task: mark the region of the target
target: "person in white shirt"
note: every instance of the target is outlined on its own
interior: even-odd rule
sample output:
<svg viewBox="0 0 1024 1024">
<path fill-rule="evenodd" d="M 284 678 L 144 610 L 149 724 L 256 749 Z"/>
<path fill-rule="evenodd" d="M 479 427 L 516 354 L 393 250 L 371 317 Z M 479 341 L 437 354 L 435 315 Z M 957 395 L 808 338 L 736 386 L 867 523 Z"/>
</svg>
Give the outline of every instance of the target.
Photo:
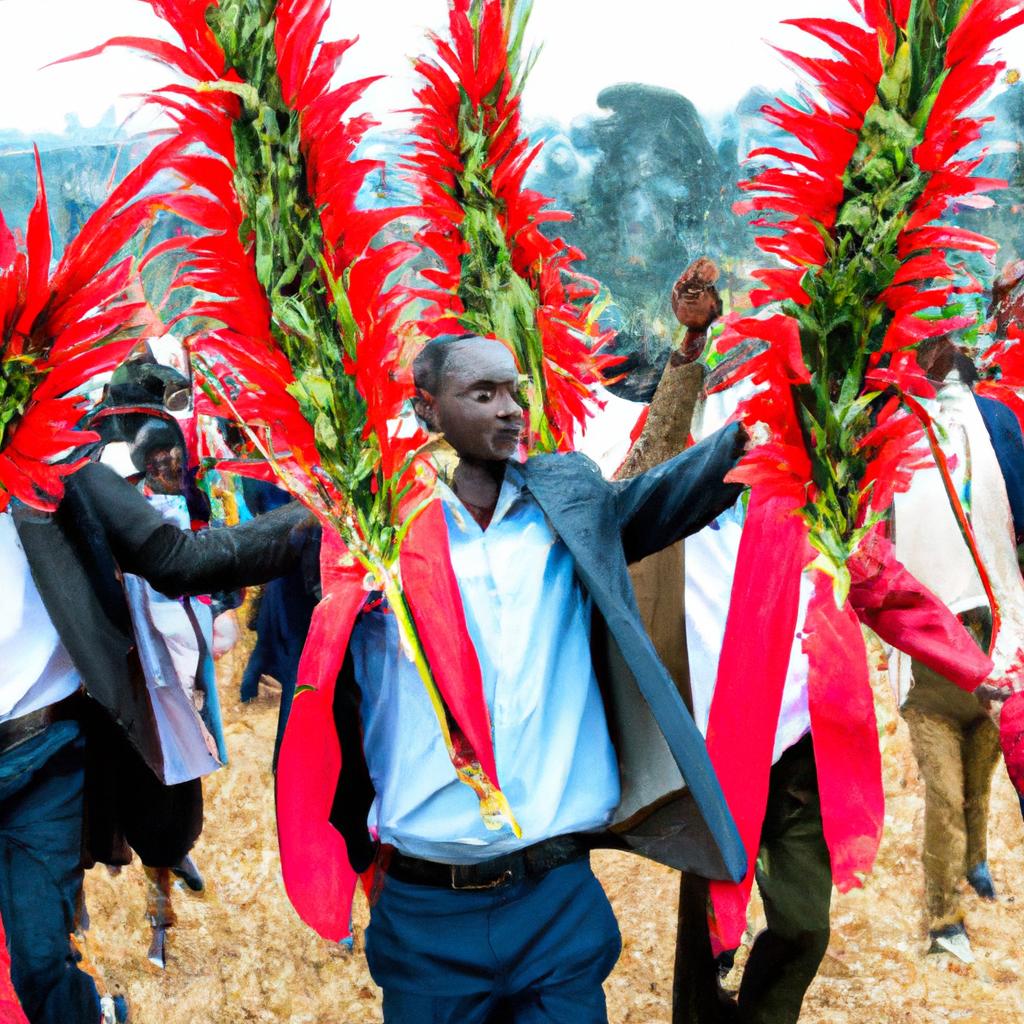
<svg viewBox="0 0 1024 1024">
<path fill-rule="evenodd" d="M 176 863 L 193 843 L 203 820 L 199 779 L 165 786 L 168 756 L 138 661 L 119 572 L 139 574 L 167 594 L 198 593 L 266 581 L 297 563 L 311 527 L 308 512 L 295 505 L 234 530 L 184 531 L 164 520 L 132 486 L 104 465 L 88 463 L 67 479 L 65 497 L 55 514 L 42 513 L 16 502 L 0 515 L 0 785 L 0 912 L 6 932 L 14 987 L 30 1024 L 98 1024 L 101 1011 L 95 981 L 77 967 L 69 942 L 83 876 L 83 848 L 88 862 L 124 863 L 130 845 L 146 863 Z"/>
<path fill-rule="evenodd" d="M 953 683 L 919 662 L 902 658 L 896 663 L 911 670 L 896 673 L 904 715 L 925 789 L 925 830 L 923 855 L 931 953 L 950 953 L 969 964 L 974 958 L 965 926 L 959 884 L 964 877 L 982 900 L 997 898 L 988 863 L 987 840 L 991 782 L 1001 757 L 998 729 L 984 709 Z M 969 385 L 977 378 L 972 362 L 946 337 L 924 345 L 918 360 L 939 387 L 937 397 L 924 403 L 935 424 L 961 506 L 971 524 L 981 560 L 997 600 L 1002 621 L 992 658 L 1006 670 L 1020 659 L 1024 640 L 1024 582 L 1019 571 L 1010 504 L 1001 468 L 979 404 Z M 909 491 L 895 501 L 895 541 L 898 558 L 961 618 L 984 650 L 988 648 L 993 625 L 988 596 L 972 556 L 958 526 L 937 466 L 917 472 Z"/>
<path fill-rule="evenodd" d="M 401 647 L 394 615 L 372 597 L 356 619 L 334 701 L 334 727 L 344 731 L 340 776 L 331 819 L 345 838 L 351 867 L 363 871 L 375 855 L 383 877 L 366 936 L 367 963 L 382 992 L 385 1021 L 405 1024 L 425 1019 L 463 1024 L 496 1020 L 582 1024 L 606 1021 L 602 983 L 619 954 L 619 934 L 608 901 L 588 866 L 589 849 L 610 843 L 735 879 L 746 866 L 734 859 L 737 842 L 700 740 L 670 677 L 658 661 L 629 599 L 627 562 L 675 542 L 732 503 L 740 488 L 723 483 L 746 438 L 734 425 L 651 473 L 613 484 L 603 480 L 594 464 L 576 452 L 515 460 L 523 425 L 516 361 L 502 343 L 472 335 L 434 338 L 414 363 L 418 412 L 459 454 L 458 467 L 438 489 L 447 538 L 428 552 L 437 579 L 450 567 L 461 599 L 468 639 L 479 667 L 497 775 L 521 829 L 486 827 L 474 794 L 455 774 L 429 697 Z M 608 658 L 594 654 L 601 636 L 608 636 Z"/>
</svg>

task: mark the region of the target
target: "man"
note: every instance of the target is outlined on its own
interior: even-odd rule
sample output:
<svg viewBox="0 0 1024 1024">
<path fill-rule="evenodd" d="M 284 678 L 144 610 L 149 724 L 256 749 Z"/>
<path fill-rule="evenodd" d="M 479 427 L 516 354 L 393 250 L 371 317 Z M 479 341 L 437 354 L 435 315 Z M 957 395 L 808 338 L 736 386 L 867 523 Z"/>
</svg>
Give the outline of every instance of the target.
<svg viewBox="0 0 1024 1024">
<path fill-rule="evenodd" d="M 794 1024 L 828 946 L 833 875 L 823 823 L 808 687 L 809 663 L 803 647 L 803 625 L 811 590 L 805 576 L 801 582 L 801 600 L 774 737 L 767 801 L 761 828 L 755 876 L 765 909 L 766 927 L 755 939 L 745 965 L 737 998 L 728 997 L 716 984 L 716 970 L 724 975 L 732 965 L 733 950 L 724 951 L 713 964 L 707 924 L 707 885 L 702 879 L 690 876 L 682 880 L 674 1019 L 677 1024 Z M 858 615 L 888 641 L 916 653 L 934 666 L 941 663 L 955 682 L 947 683 L 978 716 L 986 716 L 983 701 L 994 693 L 989 684 L 979 685 L 990 673 L 993 665 L 925 586 L 896 564 L 891 586 L 893 605 L 884 618 L 871 618 L 885 592 L 864 578 L 860 563 L 851 563 L 854 581 L 850 599 Z M 718 666 L 745 514 L 739 504 L 718 517 L 712 527 L 686 540 L 685 576 L 686 643 L 695 720 L 706 730 L 716 689 Z M 706 396 L 693 429 L 696 436 L 715 429 L 731 415 L 748 385 L 740 385 Z"/>
<path fill-rule="evenodd" d="M 162 594 L 134 574 L 126 573 L 123 578 L 143 667 L 149 686 L 159 688 L 160 695 L 170 695 L 179 686 L 192 706 L 180 702 L 178 707 L 189 712 L 197 708 L 221 763 L 228 761 L 217 690 L 213 654 L 213 619 L 209 596 L 172 598 Z M 188 473 L 184 436 L 176 421 L 159 412 L 144 421 L 128 445 L 133 465 L 142 476 L 135 486 L 164 519 L 186 531 L 207 526 L 210 518 L 210 504 Z M 195 892 L 202 891 L 206 883 L 189 855 L 176 865 L 143 865 L 147 879 L 147 919 L 152 933 L 147 959 L 162 970 L 166 967 L 166 930 L 177 924 L 171 893 L 172 870 Z M 207 765 L 188 774 L 205 775 Z"/>
<path fill-rule="evenodd" d="M 767 927 L 754 944 L 745 969 L 737 1006 L 717 990 L 707 935 L 707 883 L 695 876 L 684 877 L 680 898 L 680 922 L 675 999 L 676 1022 L 767 1024 L 791 1024 L 797 1020 L 805 991 L 814 977 L 828 945 L 832 876 L 823 832 L 808 709 L 807 664 L 799 634 L 794 638 L 778 722 L 756 876 L 767 914 Z M 695 720 L 703 732 L 707 729 L 744 520 L 744 507 L 738 503 L 718 517 L 713 525 L 685 542 L 685 642 Z M 698 437 L 724 423 L 751 388 L 743 383 L 703 398 L 692 431 Z M 810 590 L 802 580 L 799 622 L 805 613 Z M 720 957 L 716 966 L 724 973 L 732 963 L 731 951 Z"/>
<path fill-rule="evenodd" d="M 740 488 L 722 481 L 742 450 L 746 435 L 734 425 L 649 474 L 608 484 L 589 460 L 577 455 L 541 456 L 515 463 L 523 421 L 517 369 L 508 348 L 496 341 L 466 336 L 435 339 L 416 359 L 417 411 L 454 449 L 460 460 L 448 483 L 439 483 L 451 559 L 472 643 L 482 671 L 499 780 L 523 831 L 521 840 L 509 828 L 487 831 L 473 793 L 456 779 L 426 692 L 400 648 L 394 618 L 372 601 L 356 624 L 335 699 L 344 752 L 333 818 L 345 837 L 351 864 L 362 871 L 373 855 L 369 833 L 379 840 L 380 889 L 366 937 L 367 964 L 384 993 L 384 1015 L 389 1023 L 506 1021 L 588 1024 L 606 1021 L 602 983 L 617 959 L 621 942 L 612 911 L 586 860 L 589 849 L 601 845 L 625 846 L 669 862 L 735 879 L 744 867 L 736 835 L 693 723 L 640 624 L 625 566 L 696 529 L 734 501 Z"/>
<path fill-rule="evenodd" d="M 737 1001 L 720 989 L 717 975 L 731 966 L 733 950 L 714 960 L 708 926 L 708 886 L 698 872 L 682 876 L 672 1020 L 679 1024 L 792 1024 L 798 1019 L 804 995 L 828 946 L 832 875 L 823 826 L 808 699 L 808 666 L 799 630 L 793 640 L 778 720 L 773 721 L 774 745 L 755 876 L 767 911 L 767 928 L 757 937 L 746 965 Z M 685 558 L 650 557 L 633 570 L 644 621 L 662 657 L 691 703 L 697 725 L 707 728 L 744 520 L 744 507 L 739 503 L 721 514 L 710 527 L 684 540 Z M 695 361 L 704 349 L 700 334 L 707 316 L 720 308 L 715 287 L 716 273 L 710 261 L 699 260 L 683 273 L 672 292 L 673 311 L 688 332 L 669 364 L 652 402 L 645 429 L 622 469 L 625 473 L 654 465 L 686 446 L 688 436 L 704 437 L 727 423 L 751 387 L 746 381 L 723 390 L 720 384 L 747 353 L 735 353 L 704 377 Z M 850 598 L 866 621 L 895 642 L 895 636 L 928 659 L 957 664 L 961 684 L 971 689 L 992 666 L 948 612 L 905 572 L 888 574 L 881 587 L 853 566 L 856 579 Z M 679 636 L 684 618 L 684 602 L 677 588 L 685 564 L 685 639 Z M 802 622 L 810 595 L 804 584 L 798 622 Z M 758 698 L 756 673 L 751 679 L 751 701 Z M 698 413 L 691 423 L 695 395 L 702 395 Z"/>
<path fill-rule="evenodd" d="M 974 961 L 958 887 L 963 877 L 983 900 L 997 898 L 986 855 L 991 781 L 1000 760 L 999 731 L 984 708 L 945 677 L 915 660 L 911 667 L 912 685 L 901 706 L 925 788 L 925 832 L 923 854 L 931 954 L 950 953 L 968 964 Z M 935 399 L 926 403 L 941 438 L 951 480 L 974 533 L 980 559 L 997 602 L 1002 622 L 993 658 L 1006 667 L 1019 659 L 1024 645 L 1024 586 L 1019 571 L 1010 500 L 999 454 L 992 441 L 1001 414 L 1013 415 L 991 399 L 976 399 L 970 386 L 978 379 L 973 363 L 947 336 L 922 345 L 918 361 L 939 390 Z M 956 613 L 973 633 L 979 646 L 987 650 L 992 630 L 992 615 L 985 586 L 953 514 L 938 468 L 918 472 L 908 493 L 896 497 L 895 544 L 900 560 Z M 1024 454 L 1019 428 L 1006 432 L 1012 457 L 1007 461 L 1019 470 Z"/>
<path fill-rule="evenodd" d="M 107 467 L 90 462 L 66 481 L 66 494 L 57 512 L 49 515 L 16 503 L 0 515 L 0 560 L 4 583 L 0 591 L 0 915 L 6 929 L 14 987 L 31 1024 L 97 1024 L 102 1010 L 94 981 L 76 967 L 68 941 L 83 877 L 83 846 L 90 861 L 125 862 L 129 844 L 147 864 L 175 864 L 187 853 L 202 825 L 200 781 L 161 785 L 168 758 L 140 670 L 120 573 L 136 573 L 166 594 L 201 593 L 265 581 L 288 569 L 298 559 L 309 517 L 297 504 L 235 530 L 183 531 L 165 521 L 132 486 Z"/>
</svg>

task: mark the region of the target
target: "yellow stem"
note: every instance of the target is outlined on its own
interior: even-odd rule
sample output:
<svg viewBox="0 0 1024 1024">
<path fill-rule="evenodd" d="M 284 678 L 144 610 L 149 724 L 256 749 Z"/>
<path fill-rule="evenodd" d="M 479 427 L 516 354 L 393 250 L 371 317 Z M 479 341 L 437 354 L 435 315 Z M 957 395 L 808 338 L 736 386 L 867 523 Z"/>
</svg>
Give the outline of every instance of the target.
<svg viewBox="0 0 1024 1024">
<path fill-rule="evenodd" d="M 389 608 L 396 618 L 403 649 L 415 666 L 429 697 L 442 732 L 447 750 L 460 781 L 469 786 L 478 797 L 482 821 L 489 830 L 495 831 L 507 825 L 519 839 L 522 833 L 506 797 L 485 774 L 478 760 L 469 762 L 457 755 L 449 727 L 448 712 L 435 680 L 400 583 L 393 572 L 388 572 L 385 579 L 381 580 Z"/>
</svg>

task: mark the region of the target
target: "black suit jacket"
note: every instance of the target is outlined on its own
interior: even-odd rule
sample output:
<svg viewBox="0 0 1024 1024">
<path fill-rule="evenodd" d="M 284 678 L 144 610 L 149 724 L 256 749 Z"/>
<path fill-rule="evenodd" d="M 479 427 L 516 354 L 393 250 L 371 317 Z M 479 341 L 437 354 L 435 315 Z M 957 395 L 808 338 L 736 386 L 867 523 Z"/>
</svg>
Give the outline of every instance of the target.
<svg viewBox="0 0 1024 1024">
<path fill-rule="evenodd" d="M 87 737 L 87 839 L 94 859 L 120 862 L 126 854 L 117 834 L 122 831 L 148 864 L 174 863 L 173 853 L 183 845 L 186 852 L 201 826 L 201 790 L 198 783 L 163 787 L 156 780 L 163 762 L 158 731 L 136 654 L 130 616 L 120 580 L 120 571 L 137 574 L 171 597 L 262 583 L 289 570 L 299 561 L 306 531 L 297 528 L 308 516 L 298 503 L 229 530 L 183 531 L 163 519 L 138 491 L 106 466 L 90 462 L 66 481 L 66 494 L 56 513 L 44 513 L 15 502 L 12 511 L 32 576 L 53 623 L 83 681 L 86 698 L 83 716 Z"/>
</svg>

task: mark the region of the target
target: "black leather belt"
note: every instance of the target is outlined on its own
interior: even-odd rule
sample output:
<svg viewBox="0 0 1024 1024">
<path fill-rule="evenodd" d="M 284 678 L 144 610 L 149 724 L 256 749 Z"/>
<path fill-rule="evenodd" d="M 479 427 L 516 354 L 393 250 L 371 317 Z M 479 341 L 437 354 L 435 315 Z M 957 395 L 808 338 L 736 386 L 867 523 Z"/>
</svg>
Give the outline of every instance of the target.
<svg viewBox="0 0 1024 1024">
<path fill-rule="evenodd" d="M 583 835 L 572 834 L 553 837 L 509 854 L 472 864 L 445 864 L 411 857 L 392 849 L 383 851 L 380 864 L 387 874 L 403 882 L 456 890 L 488 890 L 515 883 L 527 878 L 536 878 L 555 868 L 586 857 L 593 847 L 592 838 Z"/>
<path fill-rule="evenodd" d="M 81 695 L 77 692 L 53 704 L 0 723 L 0 755 L 5 753 L 40 734 L 54 722 L 77 719 L 80 713 Z"/>
</svg>

